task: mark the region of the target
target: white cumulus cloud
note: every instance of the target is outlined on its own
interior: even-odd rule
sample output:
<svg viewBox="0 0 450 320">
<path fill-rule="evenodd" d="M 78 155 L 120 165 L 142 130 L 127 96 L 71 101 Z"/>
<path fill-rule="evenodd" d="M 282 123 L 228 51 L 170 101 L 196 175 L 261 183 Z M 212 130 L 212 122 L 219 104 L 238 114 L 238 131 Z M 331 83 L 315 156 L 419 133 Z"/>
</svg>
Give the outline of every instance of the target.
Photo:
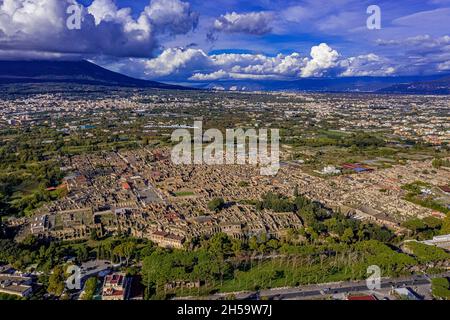
<svg viewBox="0 0 450 320">
<path fill-rule="evenodd" d="M 261 54 L 246 54 L 226 53 L 209 55 L 200 49 L 188 48 L 170 48 L 165 50 L 157 57 L 153 59 L 130 59 L 119 65 L 113 66 L 116 71 L 127 73 L 134 76 L 150 79 L 171 80 L 211 81 L 229 79 L 295 79 L 307 77 L 336 76 L 360 76 L 391 75 L 395 70 L 387 59 L 382 58 L 374 54 L 363 55 L 355 57 L 344 58 L 335 50 L 323 43 L 311 48 L 310 57 L 303 56 L 299 53 L 295 52 L 288 55 L 280 54 L 273 56 L 269 56 Z"/>
<path fill-rule="evenodd" d="M 330 47 L 325 43 L 321 43 L 321 44 L 317 46 L 312 46 L 310 54 L 312 59 L 308 60 L 307 64 L 302 70 L 302 77 L 319 77 L 323 75 L 326 71 L 335 66 L 339 57 L 338 52 Z"/>
<path fill-rule="evenodd" d="M 221 80 L 229 78 L 229 73 L 221 69 L 219 70 L 208 74 L 196 73 L 189 78 L 190 80 L 201 81 L 206 81 Z"/>
<path fill-rule="evenodd" d="M 219 16 L 214 22 L 214 30 L 229 33 L 245 33 L 249 34 L 260 35 L 268 33 L 273 29 L 271 25 L 273 18 L 273 14 L 270 12 L 257 12 L 243 13 L 241 14 L 234 12 Z"/>
<path fill-rule="evenodd" d="M 169 48 L 156 58 L 150 60 L 144 61 L 143 66 L 145 69 L 145 74 L 150 77 L 159 77 L 171 75 L 183 74 L 191 72 L 198 68 L 202 69 L 208 66 L 210 62 L 210 58 L 201 50 L 189 48 L 190 49 L 173 48 Z"/>
<path fill-rule="evenodd" d="M 83 7 L 75 0 L 0 0 L 0 55 L 5 56 L 11 55 L 11 51 L 20 52 L 20 56 L 26 56 L 28 51 L 33 58 L 41 51 L 43 57 L 58 54 L 64 57 L 72 56 L 87 57 L 99 55 L 107 55 L 123 57 L 150 57 L 158 45 L 159 37 L 166 35 L 184 34 L 195 28 L 198 20 L 197 14 L 191 11 L 189 3 L 178 0 L 151 0 L 144 10 L 134 17 L 130 8 L 118 8 L 114 0 L 96 0 L 87 8 Z M 69 16 L 66 11 L 68 7 L 75 4 L 79 5 L 82 10 L 81 16 L 82 21 L 80 30 L 68 30 L 66 23 Z"/>
<path fill-rule="evenodd" d="M 392 75 L 396 70 L 394 66 L 392 66 L 388 60 L 380 57 L 372 53 L 367 55 L 361 55 L 356 57 L 352 57 L 343 60 L 338 63 L 345 70 L 339 75 L 344 76 L 385 76 Z"/>
<path fill-rule="evenodd" d="M 147 15 L 154 26 L 162 31 L 167 31 L 173 34 L 184 34 L 195 28 L 198 22 L 198 14 L 192 11 L 188 2 L 184 2 L 177 0 L 152 0 L 149 6 L 144 9 L 145 14 Z"/>
</svg>

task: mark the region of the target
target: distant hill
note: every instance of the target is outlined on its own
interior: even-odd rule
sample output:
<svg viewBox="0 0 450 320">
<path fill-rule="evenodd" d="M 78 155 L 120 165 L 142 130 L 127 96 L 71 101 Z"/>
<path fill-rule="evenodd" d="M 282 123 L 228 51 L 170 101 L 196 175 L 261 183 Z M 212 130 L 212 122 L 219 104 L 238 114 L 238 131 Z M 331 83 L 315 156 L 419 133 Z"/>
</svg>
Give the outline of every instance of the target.
<svg viewBox="0 0 450 320">
<path fill-rule="evenodd" d="M 398 84 L 385 88 L 380 89 L 376 92 L 385 93 L 390 93 L 423 94 L 450 94 L 450 76 L 448 76 L 443 78 L 429 81 L 424 81 L 414 82 L 410 83 Z"/>
<path fill-rule="evenodd" d="M 322 92 L 381 92 L 382 89 L 402 84 L 423 81 L 431 81 L 439 79 L 443 77 L 442 75 L 433 75 L 431 76 L 408 76 L 386 77 L 347 77 L 325 78 L 302 78 L 294 80 L 222 80 L 207 82 L 191 83 L 194 87 L 205 89 L 242 91 L 289 91 Z"/>
<path fill-rule="evenodd" d="M 154 81 L 149 81 L 132 78 L 106 69 L 85 60 L 77 61 L 0 61 L 0 84 L 59 83 L 69 83 L 87 85 L 116 86 L 123 87 L 149 88 L 162 89 L 190 89 L 190 88 L 174 85 L 166 84 Z"/>
</svg>

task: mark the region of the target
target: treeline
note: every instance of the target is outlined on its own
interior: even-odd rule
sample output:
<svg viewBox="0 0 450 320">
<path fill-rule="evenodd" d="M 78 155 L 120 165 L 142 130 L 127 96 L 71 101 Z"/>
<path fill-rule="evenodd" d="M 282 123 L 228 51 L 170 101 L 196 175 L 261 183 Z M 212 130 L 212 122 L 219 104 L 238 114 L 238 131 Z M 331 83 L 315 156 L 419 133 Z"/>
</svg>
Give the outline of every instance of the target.
<svg viewBox="0 0 450 320">
<path fill-rule="evenodd" d="M 21 132 L 9 131 L 3 131 L 4 139 L 0 139 L 0 216 L 7 215 L 24 215 L 29 214 L 45 202 L 54 200 L 61 196 L 60 191 L 56 192 L 47 192 L 46 187 L 56 186 L 60 183 L 63 175 L 59 168 L 56 157 L 64 142 L 63 135 L 50 128 L 42 127 L 38 128 L 23 128 Z"/>
<path fill-rule="evenodd" d="M 38 128 L 25 128 L 6 139 L 2 139 L 0 142 L 0 169 L 13 168 L 19 168 L 25 164 L 33 162 L 38 162 L 48 160 L 51 155 L 58 152 L 64 144 L 64 135 L 52 129 L 44 127 Z"/>
<path fill-rule="evenodd" d="M 412 241 L 405 244 L 405 245 L 416 257 L 420 264 L 425 264 L 443 262 L 448 261 L 450 254 L 449 254 L 441 248 L 424 244 L 422 243 Z"/>
<path fill-rule="evenodd" d="M 426 217 L 422 219 L 416 218 L 408 220 L 402 223 L 402 226 L 410 230 L 411 232 L 411 236 L 417 239 L 422 240 L 430 239 L 437 235 L 450 234 L 450 215 L 447 215 L 447 218 L 441 219 L 434 217 Z"/>
<path fill-rule="evenodd" d="M 386 145 L 386 142 L 381 138 L 377 136 L 367 133 L 354 133 L 350 135 L 341 136 L 337 135 L 324 135 L 312 138 L 298 138 L 290 139 L 288 142 L 298 146 L 321 147 L 327 146 L 348 147 L 355 147 L 361 149 L 369 148 L 382 147 Z"/>
<path fill-rule="evenodd" d="M 24 270 L 33 265 L 36 270 L 48 273 L 54 268 L 59 265 L 64 261 L 70 259 L 79 264 L 87 261 L 91 259 L 104 259 L 127 266 L 130 265 L 131 261 L 137 262 L 142 260 L 146 256 L 150 255 L 155 249 L 151 242 L 143 239 L 137 239 L 125 237 L 117 238 L 108 238 L 103 240 L 83 242 L 76 243 L 76 242 L 67 243 L 40 239 L 29 235 L 23 242 L 19 243 L 9 239 L 0 239 L 0 264 L 10 264 L 15 268 L 19 270 Z"/>
<path fill-rule="evenodd" d="M 59 166 L 53 161 L 42 162 L 25 165 L 15 172 L 10 172 L 6 170 L 0 171 L 0 216 L 7 215 L 25 215 L 30 213 L 37 208 L 43 203 L 55 200 L 64 195 L 64 190 L 51 191 L 47 191 L 46 188 L 58 185 L 63 177 L 63 173 L 59 170 Z"/>
</svg>

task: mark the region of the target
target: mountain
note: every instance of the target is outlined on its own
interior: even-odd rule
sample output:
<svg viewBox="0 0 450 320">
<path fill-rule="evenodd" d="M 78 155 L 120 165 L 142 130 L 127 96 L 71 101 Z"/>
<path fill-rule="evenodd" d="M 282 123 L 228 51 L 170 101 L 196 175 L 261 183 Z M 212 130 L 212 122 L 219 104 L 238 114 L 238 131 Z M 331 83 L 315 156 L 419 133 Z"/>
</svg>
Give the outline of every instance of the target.
<svg viewBox="0 0 450 320">
<path fill-rule="evenodd" d="M 325 78 L 303 78 L 295 80 L 228 80 L 207 82 L 195 83 L 191 85 L 202 89 L 241 91 L 289 91 L 322 92 L 381 92 L 382 89 L 406 83 L 431 81 L 439 79 L 443 77 L 442 75 L 434 75 L 432 76 L 408 76 L 386 77 L 347 77 Z"/>
<path fill-rule="evenodd" d="M 414 82 L 410 83 L 398 84 L 385 88 L 378 90 L 378 92 L 383 93 L 395 93 L 418 94 L 450 94 L 450 75 L 443 78 L 430 81 L 426 81 Z"/>
<path fill-rule="evenodd" d="M 326 78 L 303 78 L 295 80 L 222 80 L 207 82 L 191 82 L 180 85 L 165 84 L 160 82 L 137 79 L 108 70 L 85 60 L 77 61 L 0 61 L 0 84 L 23 84 L 27 85 L 46 84 L 46 89 L 49 84 L 68 84 L 140 88 L 171 89 L 179 89 L 183 90 L 196 88 L 201 89 L 238 91 L 282 91 L 315 92 L 363 92 L 421 94 L 450 94 L 450 75 L 420 76 L 376 77 L 348 77 Z"/>
<path fill-rule="evenodd" d="M 125 87 L 145 88 L 168 89 L 191 89 L 186 87 L 161 83 L 160 82 L 141 80 L 130 77 L 108 70 L 90 62 L 84 60 L 78 61 L 0 61 L 0 84 L 61 83 L 67 83 L 89 85 L 114 86 Z"/>
</svg>

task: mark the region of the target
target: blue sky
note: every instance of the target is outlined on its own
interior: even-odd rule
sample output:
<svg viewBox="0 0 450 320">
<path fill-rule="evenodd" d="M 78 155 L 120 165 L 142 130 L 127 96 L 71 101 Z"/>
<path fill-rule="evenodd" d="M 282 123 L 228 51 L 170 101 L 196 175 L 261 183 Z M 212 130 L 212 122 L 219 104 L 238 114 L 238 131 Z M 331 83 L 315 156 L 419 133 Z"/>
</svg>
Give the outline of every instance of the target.
<svg viewBox="0 0 450 320">
<path fill-rule="evenodd" d="M 259 0 L 249 1 L 227 0 L 78 0 L 83 6 L 81 30 L 68 30 L 62 25 L 66 18 L 66 8 L 76 0 L 0 0 L 0 57 L 55 58 L 82 58 L 89 59 L 108 68 L 141 78 L 171 81 L 218 81 L 228 79 L 292 79 L 304 77 L 353 76 L 388 76 L 450 73 L 450 0 L 367 1 L 361 0 Z M 381 30 L 369 30 L 366 25 L 368 6 L 376 4 L 381 9 Z"/>
</svg>

